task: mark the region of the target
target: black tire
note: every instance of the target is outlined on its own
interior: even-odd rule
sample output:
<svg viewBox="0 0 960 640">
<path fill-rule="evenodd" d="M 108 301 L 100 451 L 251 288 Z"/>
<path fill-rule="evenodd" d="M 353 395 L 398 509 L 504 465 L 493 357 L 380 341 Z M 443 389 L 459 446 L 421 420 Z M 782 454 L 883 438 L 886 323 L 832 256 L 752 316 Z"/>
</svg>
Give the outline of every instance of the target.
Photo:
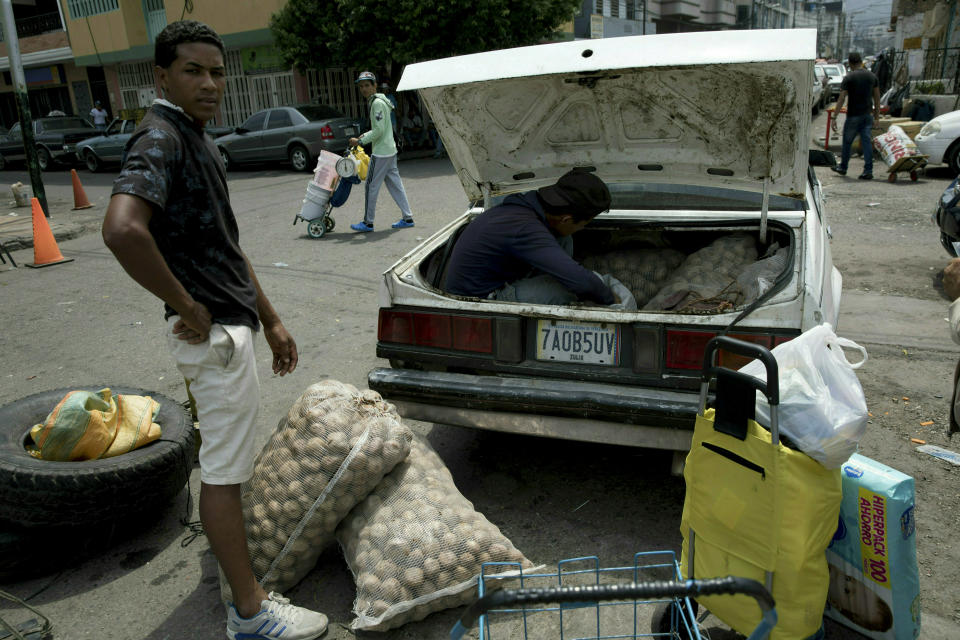
<svg viewBox="0 0 960 640">
<path fill-rule="evenodd" d="M 94 173 L 98 172 L 102 168 L 102 164 L 94 151 L 88 150 L 84 155 L 84 161 L 87 167 L 90 172 Z"/>
<path fill-rule="evenodd" d="M 335 228 L 335 220 L 328 216 L 324 218 L 324 224 L 326 232 L 332 232 Z"/>
<path fill-rule="evenodd" d="M 325 225 L 323 219 L 314 219 L 316 220 L 309 221 L 307 229 L 309 236 L 314 239 L 318 239 L 323 237 L 327 230 Z"/>
<path fill-rule="evenodd" d="M 310 171 L 311 168 L 310 155 L 307 149 L 303 145 L 297 144 L 289 148 L 288 157 L 292 168 L 296 171 Z"/>
<path fill-rule="evenodd" d="M 56 573 L 77 565 L 94 556 L 112 549 L 116 544 L 153 529 L 160 520 L 159 516 L 129 521 L 122 521 L 82 527 L 70 526 L 31 528 L 19 528 L 6 525 L 0 526 L 0 582 L 9 583 Z M 38 554 L 37 549 L 44 549 Z"/>
<path fill-rule="evenodd" d="M 30 457 L 25 448 L 31 426 L 44 421 L 49 413 L 70 389 L 60 389 L 38 393 L 15 401 L 0 408 L 0 521 L 23 527 L 66 526 L 84 526 L 120 520 L 134 519 L 143 514 L 158 511 L 179 493 L 187 481 L 193 461 L 193 420 L 181 404 L 156 392 L 120 387 L 110 387 L 114 393 L 149 395 L 161 404 L 157 418 L 162 430 L 161 439 L 122 455 L 104 459 L 73 462 L 53 462 Z M 95 385 L 90 390 L 103 387 Z"/>
<path fill-rule="evenodd" d="M 224 166 L 224 170 L 226 171 L 230 170 L 231 166 L 229 155 L 223 147 L 218 147 L 219 153 Z"/>
<path fill-rule="evenodd" d="M 37 158 L 39 167 L 41 171 L 46 171 L 50 169 L 53 162 L 51 154 L 46 148 L 41 146 L 37 148 Z"/>
<path fill-rule="evenodd" d="M 953 173 L 960 175 L 960 141 L 956 141 L 949 147 L 944 156 L 944 162 L 949 165 L 950 168 Z"/>
</svg>

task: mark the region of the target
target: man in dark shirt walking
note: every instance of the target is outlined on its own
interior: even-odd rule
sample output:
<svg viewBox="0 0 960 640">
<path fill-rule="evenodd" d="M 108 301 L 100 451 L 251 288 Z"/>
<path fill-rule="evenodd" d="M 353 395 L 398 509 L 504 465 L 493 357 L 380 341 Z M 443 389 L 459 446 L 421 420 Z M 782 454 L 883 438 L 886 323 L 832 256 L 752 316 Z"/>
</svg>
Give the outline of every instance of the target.
<svg viewBox="0 0 960 640">
<path fill-rule="evenodd" d="M 445 290 L 456 295 L 483 297 L 499 300 L 545 304 L 569 304 L 579 299 L 609 305 L 617 302 L 610 288 L 594 273 L 578 264 L 572 257 L 572 234 L 586 226 L 593 218 L 610 207 L 610 194 L 604 182 L 592 173 L 575 169 L 562 176 L 557 183 L 534 191 L 508 196 L 502 204 L 488 209 L 467 225 L 454 246 L 444 285 Z"/>
<path fill-rule="evenodd" d="M 225 171 L 217 149 L 202 127 L 217 113 L 225 88 L 224 44 L 209 26 L 191 20 L 169 24 L 157 37 L 155 45 L 156 76 L 165 98 L 156 100 L 125 147 L 123 168 L 116 179 L 102 230 L 104 241 L 131 278 L 165 303 L 167 344 L 195 399 L 202 441 L 199 455 L 201 471 L 200 516 L 212 550 L 231 587 L 233 600 L 227 611 L 227 637 L 232 639 L 265 640 L 281 636 L 290 640 L 312 640 L 327 631 L 327 616 L 292 605 L 277 593 L 266 594 L 251 569 L 241 502 L 241 484 L 253 475 L 259 391 L 252 335 L 263 325 L 264 336 L 273 354 L 273 372 L 282 376 L 295 370 L 298 358 L 296 344 L 262 290 L 249 261 L 239 246 L 237 224 L 230 204 Z"/>
<path fill-rule="evenodd" d="M 843 80 L 834 113 L 839 115 L 848 97 L 849 101 L 842 137 L 842 148 L 840 165 L 831 169 L 841 175 L 846 175 L 853 141 L 859 134 L 864 160 L 864 170 L 858 179 L 869 180 L 873 179 L 872 127 L 875 120 L 879 119 L 880 98 L 877 78 L 872 72 L 864 68 L 860 54 L 852 51 L 847 58 L 851 69 Z M 832 129 L 837 130 L 837 119 L 833 118 Z"/>
</svg>

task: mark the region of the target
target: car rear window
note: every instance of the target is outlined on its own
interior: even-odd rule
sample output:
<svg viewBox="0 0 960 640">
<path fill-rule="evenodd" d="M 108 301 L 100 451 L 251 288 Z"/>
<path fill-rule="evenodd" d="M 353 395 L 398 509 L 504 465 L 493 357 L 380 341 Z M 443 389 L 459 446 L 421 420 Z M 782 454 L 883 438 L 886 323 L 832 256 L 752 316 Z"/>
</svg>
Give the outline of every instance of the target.
<svg viewBox="0 0 960 640">
<path fill-rule="evenodd" d="M 41 131 L 52 131 L 83 128 L 95 129 L 94 127 L 84 120 L 80 118 L 60 118 L 49 120 L 43 120 L 39 122 Z"/>
<path fill-rule="evenodd" d="M 298 107 L 297 110 L 310 121 L 315 121 L 345 117 L 342 113 L 332 107 L 325 105 L 311 105 L 307 106 Z"/>
</svg>

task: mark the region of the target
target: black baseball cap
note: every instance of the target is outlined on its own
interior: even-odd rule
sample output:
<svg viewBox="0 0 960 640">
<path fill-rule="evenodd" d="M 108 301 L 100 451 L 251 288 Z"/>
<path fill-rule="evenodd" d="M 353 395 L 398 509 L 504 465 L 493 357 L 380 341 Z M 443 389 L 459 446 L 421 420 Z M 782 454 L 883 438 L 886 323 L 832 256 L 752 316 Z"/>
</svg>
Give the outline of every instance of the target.
<svg viewBox="0 0 960 640">
<path fill-rule="evenodd" d="M 608 210 L 610 206 L 611 198 L 609 191 L 605 183 L 593 173 L 580 169 L 573 169 L 560 177 L 556 184 L 540 188 L 538 193 L 543 201 L 550 207 L 556 209 L 577 209 L 584 213 L 595 215 Z"/>
</svg>

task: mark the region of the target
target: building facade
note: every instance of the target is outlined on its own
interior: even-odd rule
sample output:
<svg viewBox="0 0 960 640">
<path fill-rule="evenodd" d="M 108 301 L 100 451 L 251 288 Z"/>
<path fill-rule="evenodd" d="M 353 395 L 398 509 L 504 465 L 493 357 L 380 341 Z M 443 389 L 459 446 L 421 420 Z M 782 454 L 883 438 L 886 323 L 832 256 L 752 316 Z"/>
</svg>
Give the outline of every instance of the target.
<svg viewBox="0 0 960 640">
<path fill-rule="evenodd" d="M 14 0 L 14 14 L 32 114 L 39 117 L 55 111 L 88 117 L 95 101 L 101 101 L 112 117 L 148 106 L 160 93 L 154 76 L 153 53 L 155 38 L 166 25 L 182 18 L 206 22 L 220 34 L 226 47 L 227 87 L 216 125 L 239 126 L 250 114 L 267 107 L 304 102 L 325 102 L 356 118 L 362 115 L 363 106 L 353 84 L 353 70 L 333 68 L 301 74 L 283 65 L 268 27 L 271 16 L 285 5 L 285 0 L 207 0 L 187 3 L 179 0 Z M 8 128 L 18 119 L 5 43 L 0 41 L 0 124 Z"/>
</svg>

